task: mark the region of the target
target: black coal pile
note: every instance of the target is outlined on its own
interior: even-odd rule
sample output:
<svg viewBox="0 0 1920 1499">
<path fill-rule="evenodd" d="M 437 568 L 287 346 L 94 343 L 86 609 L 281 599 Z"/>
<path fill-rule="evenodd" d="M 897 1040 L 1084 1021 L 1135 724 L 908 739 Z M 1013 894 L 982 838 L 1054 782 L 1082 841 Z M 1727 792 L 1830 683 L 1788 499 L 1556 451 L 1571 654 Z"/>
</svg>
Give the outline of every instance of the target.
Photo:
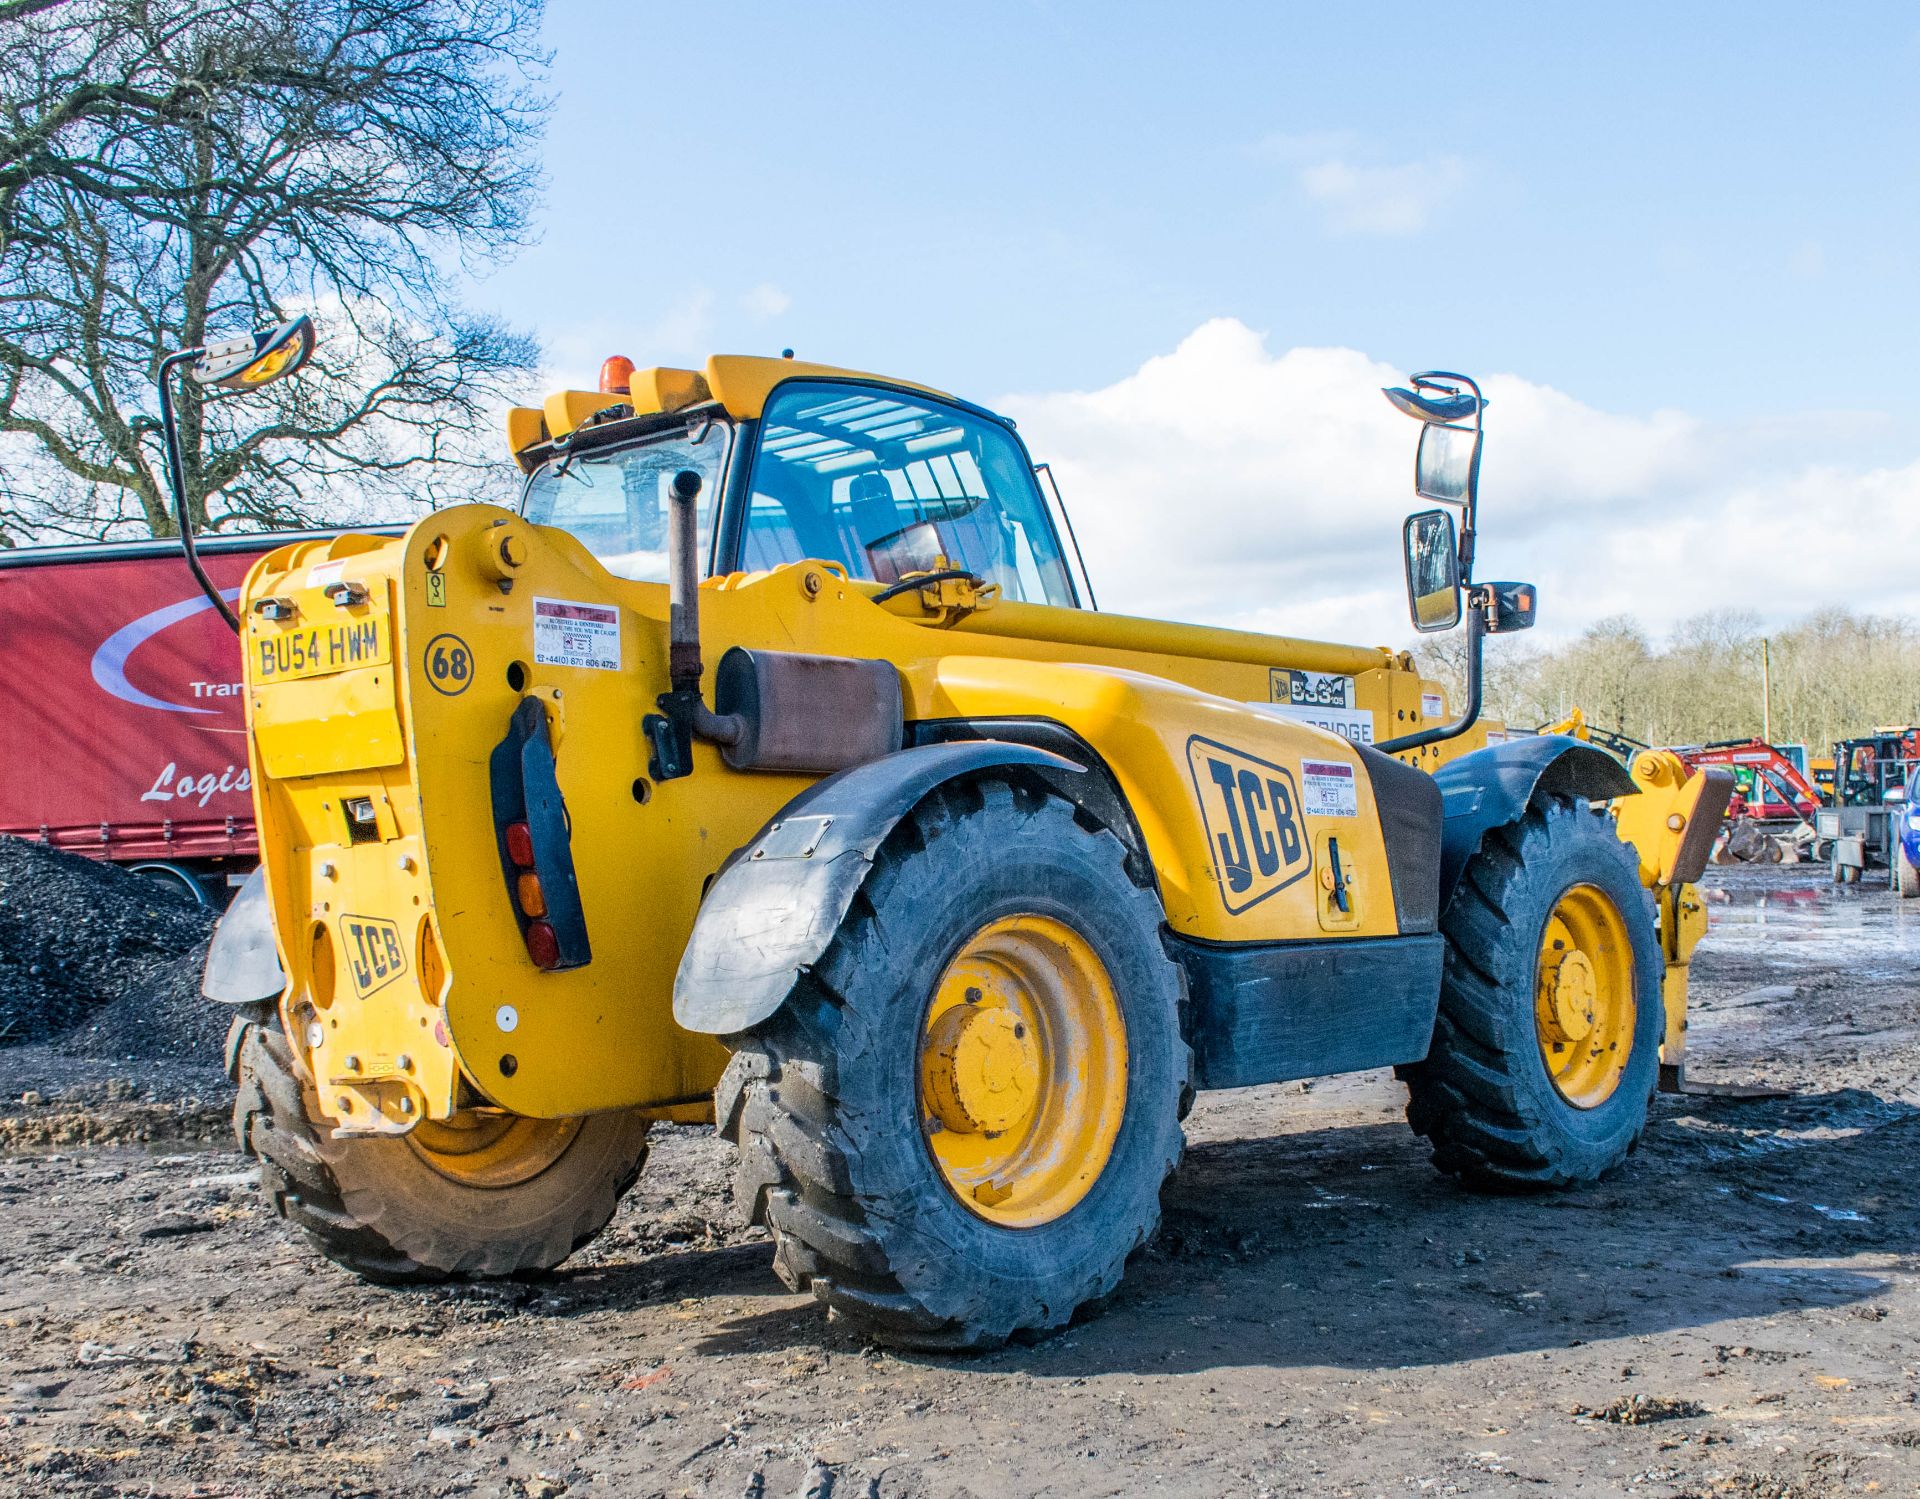
<svg viewBox="0 0 1920 1499">
<path fill-rule="evenodd" d="M 0 838 L 0 1047 L 52 1041 L 61 1050 L 77 1055 L 132 1058 L 217 1057 L 228 1016 L 199 995 L 199 978 L 215 915 L 166 883 L 20 840 Z"/>
</svg>

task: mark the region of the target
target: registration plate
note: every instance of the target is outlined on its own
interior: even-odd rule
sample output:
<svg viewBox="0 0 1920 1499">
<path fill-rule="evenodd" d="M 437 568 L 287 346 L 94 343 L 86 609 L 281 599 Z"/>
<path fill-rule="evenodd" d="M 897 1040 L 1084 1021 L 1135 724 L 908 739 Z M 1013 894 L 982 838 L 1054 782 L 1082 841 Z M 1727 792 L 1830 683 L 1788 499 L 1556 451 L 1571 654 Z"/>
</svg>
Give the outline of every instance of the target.
<svg viewBox="0 0 1920 1499">
<path fill-rule="evenodd" d="M 317 677 L 355 668 L 386 664 L 391 658 L 390 633 L 386 610 L 371 605 L 333 622 L 254 631 L 249 642 L 250 674 L 256 684 Z"/>
</svg>

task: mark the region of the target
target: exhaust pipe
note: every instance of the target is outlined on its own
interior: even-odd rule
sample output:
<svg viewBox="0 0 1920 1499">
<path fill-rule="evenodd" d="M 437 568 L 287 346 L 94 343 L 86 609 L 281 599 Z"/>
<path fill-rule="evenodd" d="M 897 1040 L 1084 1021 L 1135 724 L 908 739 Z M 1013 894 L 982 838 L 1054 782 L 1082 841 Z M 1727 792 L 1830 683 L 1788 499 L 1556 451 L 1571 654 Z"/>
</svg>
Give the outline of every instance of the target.
<svg viewBox="0 0 1920 1499">
<path fill-rule="evenodd" d="M 738 743 L 746 727 L 738 715 L 718 715 L 708 708 L 699 692 L 703 669 L 699 629 L 699 566 L 696 504 L 704 482 L 699 472 L 683 469 L 670 481 L 668 516 L 669 646 L 669 691 L 656 699 L 661 713 L 645 717 L 642 727 L 651 744 L 649 772 L 655 782 L 679 778 L 691 773 L 691 744 L 694 737 L 725 746 Z"/>
<path fill-rule="evenodd" d="M 696 503 L 703 484 L 701 475 L 691 469 L 677 472 L 669 485 L 668 537 L 670 601 L 669 632 L 669 673 L 672 692 L 690 691 L 697 695 L 703 668 L 699 636 L 697 529 Z"/>
</svg>

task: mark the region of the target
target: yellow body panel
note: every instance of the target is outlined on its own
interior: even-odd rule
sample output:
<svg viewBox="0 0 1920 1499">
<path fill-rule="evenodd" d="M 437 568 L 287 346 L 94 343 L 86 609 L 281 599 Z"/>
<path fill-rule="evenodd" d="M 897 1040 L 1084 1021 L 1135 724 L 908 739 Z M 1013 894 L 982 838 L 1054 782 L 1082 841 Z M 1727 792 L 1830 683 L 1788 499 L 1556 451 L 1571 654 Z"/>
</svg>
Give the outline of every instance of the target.
<svg viewBox="0 0 1920 1499">
<path fill-rule="evenodd" d="M 1664 1066 L 1679 1067 L 1684 1061 L 1687 1021 L 1688 988 L 1691 956 L 1708 929 L 1708 914 L 1696 885 L 1663 886 L 1655 892 L 1664 957 L 1663 994 L 1665 1023 L 1660 1057 Z"/>
<path fill-rule="evenodd" d="M 928 386 L 829 365 L 758 356 L 719 355 L 709 359 L 704 372 L 670 367 L 635 368 L 626 393 L 560 391 L 547 398 L 542 407 L 511 407 L 506 414 L 507 444 L 524 470 L 534 466 L 526 451 L 540 444 L 568 436 L 597 412 L 625 405 L 634 416 L 659 415 L 714 400 L 734 419 L 758 419 L 772 390 L 783 381 L 799 378 L 850 380 L 879 383 L 950 399 L 945 393 Z"/>
<path fill-rule="evenodd" d="M 1277 940 L 1314 931 L 1319 922 L 1314 839 L 1343 838 L 1342 857 L 1359 870 L 1353 935 L 1394 935 L 1396 928 L 1385 854 L 1370 784 L 1350 743 L 1332 733 L 1156 675 L 1088 664 L 951 655 L 920 662 L 907 671 L 910 719 L 1045 718 L 1064 725 L 1097 750 L 1111 768 L 1149 846 L 1169 927 L 1179 935 L 1223 942 Z M 1307 784 L 1337 780 L 1350 795 L 1337 815 L 1309 815 L 1304 804 Z M 1217 776 L 1228 772 L 1235 778 L 1232 803 Z M 1263 869 L 1255 846 L 1269 847 L 1271 871 Z M 1246 846 L 1246 860 L 1236 866 L 1228 849 Z M 1242 772 L 1254 778 L 1251 795 L 1240 794 Z M 1246 888 L 1234 890 L 1234 870 L 1245 870 Z M 1250 679 L 1268 685 L 1264 672 Z"/>
<path fill-rule="evenodd" d="M 564 390 L 549 396 L 544 403 L 543 414 L 549 436 L 556 438 L 569 435 L 589 418 L 601 411 L 628 404 L 628 395 L 617 393 Z"/>
<path fill-rule="evenodd" d="M 829 365 L 756 356 L 716 355 L 708 359 L 705 371 L 706 383 L 714 398 L 736 419 L 758 419 L 769 395 L 779 383 L 794 379 L 850 380 L 872 382 L 952 399 L 934 387 Z"/>
<path fill-rule="evenodd" d="M 708 1094 L 727 1057 L 717 1040 L 679 1030 L 670 1018 L 673 976 L 709 877 L 812 777 L 726 771 L 712 746 L 696 744 L 694 775 L 653 786 L 641 722 L 666 684 L 667 588 L 613 578 L 574 538 L 486 506 L 444 510 L 399 539 L 357 538 L 280 550 L 255 567 L 245 600 L 295 595 L 316 566 L 346 556 L 345 578 L 390 601 L 391 662 L 258 688 L 250 694 L 262 839 L 290 984 L 287 1034 L 304 1039 L 313 1013 L 326 1015 L 315 1077 L 341 1080 L 322 1102 L 345 1096 L 397 1128 L 399 1057 L 414 1063 L 404 1097 L 436 1119 L 460 1105 L 453 1058 L 485 1101 L 542 1118 L 619 1107 L 688 1107 Z M 956 621 L 910 592 L 881 606 L 830 567 L 807 563 L 711 581 L 701 591 L 709 669 L 725 644 L 891 660 L 903 671 L 909 718 L 1043 717 L 1066 725 L 1103 755 L 1141 820 L 1173 929 L 1215 942 L 1394 932 L 1391 891 L 1369 784 L 1346 740 L 1282 714 L 1320 711 L 1275 705 L 1294 671 L 1355 671 L 1351 718 L 1388 735 L 1430 720 L 1436 691 L 1395 654 L 1019 604 L 994 604 Z M 527 959 L 496 850 L 487 762 L 524 692 L 545 700 L 594 960 L 580 969 L 541 973 Z M 534 604 L 540 598 L 617 608 L 619 670 L 543 664 L 535 645 Z M 342 916 L 395 917 L 407 975 L 360 997 L 348 982 Z M 342 798 L 368 796 L 381 807 L 380 841 L 350 843 Z M 1333 909 L 1321 877 L 1329 834 L 1339 841 L 1347 911 Z M 1293 858 L 1276 811 L 1291 799 L 1301 846 Z M 401 758 L 394 760 L 389 723 L 371 704 L 400 718 Z M 1243 821 L 1237 845 L 1225 788 L 1231 783 Z M 301 735 L 314 743 L 304 762 L 282 759 Z M 315 937 L 332 958 L 332 974 L 315 973 Z M 1443 747 L 1448 757 L 1483 743 L 1477 734 Z M 370 1078 L 356 1094 L 349 1055 Z"/>
</svg>

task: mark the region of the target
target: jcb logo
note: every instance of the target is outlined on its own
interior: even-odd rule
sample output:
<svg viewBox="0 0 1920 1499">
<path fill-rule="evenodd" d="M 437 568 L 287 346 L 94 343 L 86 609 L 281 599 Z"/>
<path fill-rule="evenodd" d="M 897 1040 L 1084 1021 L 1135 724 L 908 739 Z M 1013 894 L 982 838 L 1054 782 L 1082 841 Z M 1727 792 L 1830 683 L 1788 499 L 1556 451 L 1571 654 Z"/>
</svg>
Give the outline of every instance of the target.
<svg viewBox="0 0 1920 1499">
<path fill-rule="evenodd" d="M 356 995 L 364 997 L 385 986 L 406 971 L 405 956 L 398 927 L 391 921 L 381 918 L 346 915 L 341 918 L 342 939 Z"/>
<path fill-rule="evenodd" d="M 1290 770 L 1196 735 L 1188 743 L 1189 761 L 1223 901 L 1230 913 L 1237 914 L 1267 898 L 1308 872 L 1312 857 L 1302 835 L 1297 787 Z"/>
</svg>

